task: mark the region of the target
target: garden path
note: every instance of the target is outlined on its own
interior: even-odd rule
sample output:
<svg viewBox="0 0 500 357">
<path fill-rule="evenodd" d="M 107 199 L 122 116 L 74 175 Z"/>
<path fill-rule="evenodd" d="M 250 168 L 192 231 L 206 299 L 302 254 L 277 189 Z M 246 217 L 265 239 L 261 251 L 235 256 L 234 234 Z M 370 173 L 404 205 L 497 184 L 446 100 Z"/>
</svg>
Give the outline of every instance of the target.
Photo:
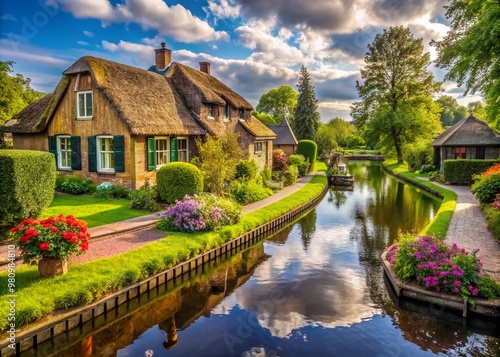
<svg viewBox="0 0 500 357">
<path fill-rule="evenodd" d="M 460 247 L 469 252 L 479 249 L 477 255 L 483 263 L 483 270 L 500 283 L 500 243 L 487 228 L 487 222 L 484 214 L 477 199 L 471 192 L 471 186 L 445 185 L 434 181 L 433 183 L 445 189 L 451 190 L 457 194 L 457 203 L 456 208 L 453 214 L 445 240 L 449 244 L 455 243 Z"/>
<path fill-rule="evenodd" d="M 159 219 L 159 213 L 148 215 L 97 227 L 89 228 L 89 232 L 92 237 L 89 242 L 89 248 L 86 254 L 79 256 L 74 256 L 69 259 L 69 265 L 76 264 L 120 254 L 140 247 L 148 243 L 164 238 L 166 234 L 153 228 L 154 223 Z M 298 191 L 316 175 L 325 175 L 321 172 L 319 173 L 310 173 L 299 180 L 294 184 L 286 187 L 266 199 L 244 206 L 242 212 L 244 215 L 274 203 Z M 7 260 L 7 244 L 0 246 L 0 264 Z M 0 266 L 0 271 L 7 269 L 8 265 L 4 264 Z M 22 263 L 19 259 L 16 263 L 16 267 L 20 267 Z"/>
</svg>

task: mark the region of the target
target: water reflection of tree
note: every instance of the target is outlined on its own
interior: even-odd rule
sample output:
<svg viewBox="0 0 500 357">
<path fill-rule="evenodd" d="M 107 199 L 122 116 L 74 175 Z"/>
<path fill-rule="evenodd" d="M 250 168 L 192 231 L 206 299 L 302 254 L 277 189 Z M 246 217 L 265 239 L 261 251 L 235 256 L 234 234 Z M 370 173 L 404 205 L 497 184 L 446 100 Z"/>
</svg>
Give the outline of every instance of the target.
<svg viewBox="0 0 500 357">
<path fill-rule="evenodd" d="M 329 190 L 328 197 L 328 202 L 332 203 L 338 208 L 346 202 L 347 198 L 345 191 L 339 190 L 334 188 L 330 188 Z"/>
<path fill-rule="evenodd" d="M 307 214 L 298 221 L 301 231 L 301 238 L 303 246 L 306 251 L 315 232 L 316 228 L 316 220 L 317 218 L 316 209 L 313 209 Z"/>
</svg>

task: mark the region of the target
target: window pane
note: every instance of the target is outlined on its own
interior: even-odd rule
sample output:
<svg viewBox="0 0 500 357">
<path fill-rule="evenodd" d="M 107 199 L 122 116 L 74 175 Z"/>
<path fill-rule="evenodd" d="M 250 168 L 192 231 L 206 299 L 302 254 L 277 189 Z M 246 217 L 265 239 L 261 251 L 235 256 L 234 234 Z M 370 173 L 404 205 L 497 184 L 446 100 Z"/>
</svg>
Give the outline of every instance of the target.
<svg viewBox="0 0 500 357">
<path fill-rule="evenodd" d="M 85 110 L 84 95 L 83 93 L 79 93 L 78 95 L 78 99 L 79 115 L 80 117 L 84 117 L 85 115 Z"/>
<path fill-rule="evenodd" d="M 92 93 L 86 93 L 86 116 L 92 116 L 93 114 L 93 102 Z"/>
</svg>

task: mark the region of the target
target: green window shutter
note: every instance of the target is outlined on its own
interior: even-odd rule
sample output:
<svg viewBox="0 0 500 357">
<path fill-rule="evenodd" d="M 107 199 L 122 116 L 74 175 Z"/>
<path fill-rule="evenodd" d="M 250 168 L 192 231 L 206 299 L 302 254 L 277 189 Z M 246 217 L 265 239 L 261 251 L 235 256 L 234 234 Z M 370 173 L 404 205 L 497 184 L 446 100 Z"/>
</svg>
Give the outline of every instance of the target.
<svg viewBox="0 0 500 357">
<path fill-rule="evenodd" d="M 48 136 L 48 144 L 49 152 L 53 154 L 54 154 L 55 158 L 56 168 L 57 166 L 57 140 L 56 136 Z"/>
<path fill-rule="evenodd" d="M 81 170 L 81 141 L 79 136 L 71 136 L 70 138 L 71 154 L 71 168 L 74 170 Z"/>
<path fill-rule="evenodd" d="M 122 135 L 116 135 L 118 136 L 114 136 L 114 141 L 113 145 L 114 149 L 114 170 L 117 172 L 123 172 L 125 171 L 124 167 L 125 165 L 124 144 L 124 136 Z"/>
<path fill-rule="evenodd" d="M 177 141 L 177 138 L 175 137 L 171 137 L 170 140 L 170 160 L 171 162 L 175 162 L 178 161 Z"/>
<path fill-rule="evenodd" d="M 97 143 L 96 136 L 89 136 L 88 139 L 88 168 L 89 172 L 97 172 Z"/>
<path fill-rule="evenodd" d="M 156 145 L 155 138 L 147 138 L 147 164 L 148 170 L 154 170 L 156 167 Z"/>
</svg>

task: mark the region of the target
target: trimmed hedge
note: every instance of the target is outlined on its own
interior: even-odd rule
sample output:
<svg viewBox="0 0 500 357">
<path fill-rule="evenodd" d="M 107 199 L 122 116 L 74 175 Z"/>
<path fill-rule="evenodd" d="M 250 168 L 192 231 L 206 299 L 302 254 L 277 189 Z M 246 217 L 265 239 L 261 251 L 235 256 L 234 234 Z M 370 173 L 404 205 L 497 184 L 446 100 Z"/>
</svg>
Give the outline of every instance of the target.
<svg viewBox="0 0 500 357">
<path fill-rule="evenodd" d="M 0 171 L 2 174 L 2 180 L 0 188 L 0 231 L 16 225 L 21 220 L 29 217 L 36 218 L 49 206 L 53 199 L 55 191 L 56 169 L 54 155 L 48 152 L 25 150 L 0 150 Z"/>
<path fill-rule="evenodd" d="M 467 159 L 459 159 L 457 160 L 445 160 L 443 164 L 443 173 L 445 181 L 455 184 L 462 185 L 471 185 L 473 181 L 472 176 L 482 173 L 490 167 L 497 163 L 500 163 L 500 160 L 489 160 Z"/>
<path fill-rule="evenodd" d="M 157 190 L 161 199 L 170 204 L 175 203 L 176 200 L 181 200 L 184 196 L 198 194 L 203 191 L 203 176 L 199 168 L 192 164 L 184 162 L 172 162 L 161 167 L 156 174 Z"/>
<path fill-rule="evenodd" d="M 307 172 L 311 172 L 316 161 L 317 151 L 317 145 L 314 141 L 310 140 L 302 140 L 298 142 L 296 153 L 297 154 L 303 155 L 309 162 L 311 164 Z"/>
</svg>

